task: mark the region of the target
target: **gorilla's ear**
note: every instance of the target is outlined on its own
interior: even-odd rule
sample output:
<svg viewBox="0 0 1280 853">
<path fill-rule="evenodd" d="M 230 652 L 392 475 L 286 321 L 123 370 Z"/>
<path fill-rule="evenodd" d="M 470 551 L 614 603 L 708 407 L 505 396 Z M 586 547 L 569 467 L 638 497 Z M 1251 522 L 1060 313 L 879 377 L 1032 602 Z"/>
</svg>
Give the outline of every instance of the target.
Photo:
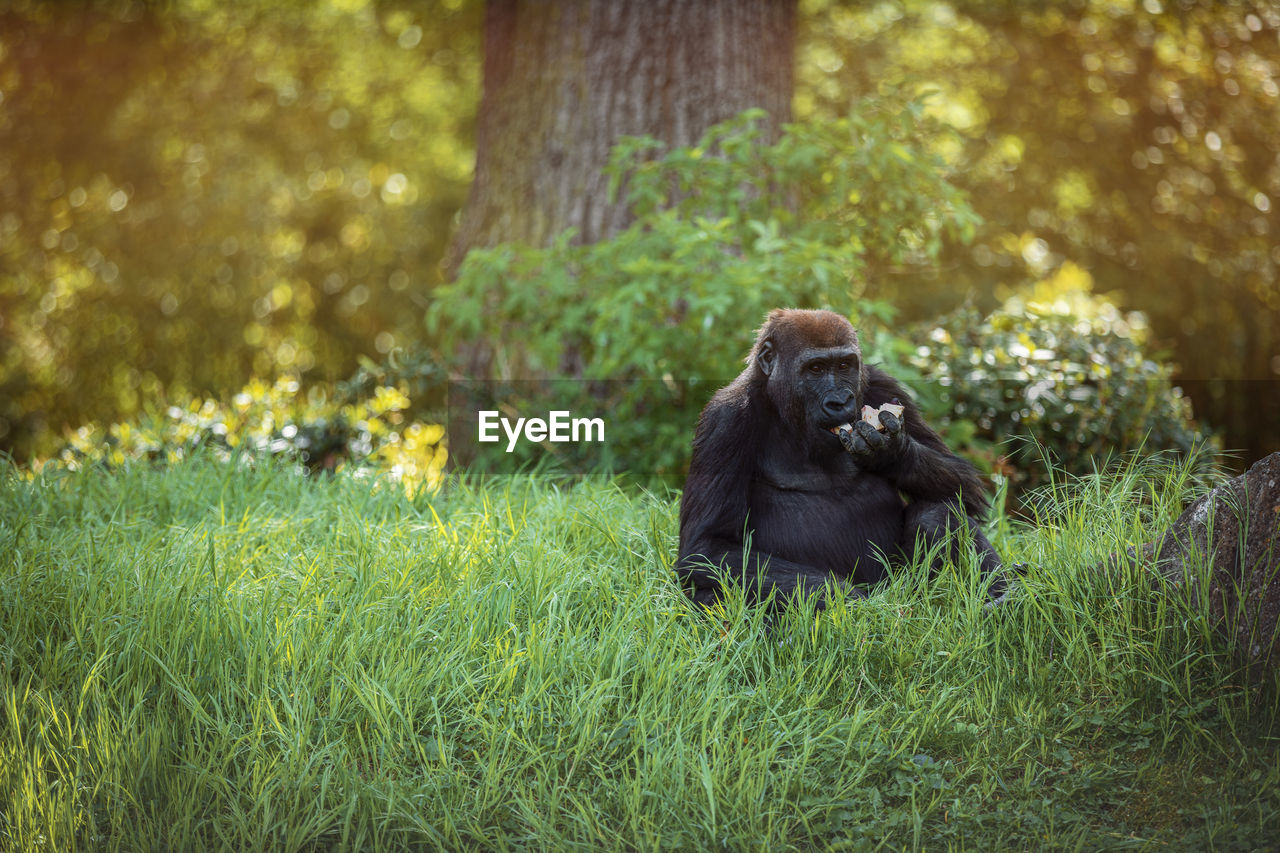
<svg viewBox="0 0 1280 853">
<path fill-rule="evenodd" d="M 762 372 L 766 377 L 771 375 L 776 365 L 776 361 L 777 353 L 771 340 L 766 339 L 760 343 L 756 356 L 756 362 Z"/>
</svg>

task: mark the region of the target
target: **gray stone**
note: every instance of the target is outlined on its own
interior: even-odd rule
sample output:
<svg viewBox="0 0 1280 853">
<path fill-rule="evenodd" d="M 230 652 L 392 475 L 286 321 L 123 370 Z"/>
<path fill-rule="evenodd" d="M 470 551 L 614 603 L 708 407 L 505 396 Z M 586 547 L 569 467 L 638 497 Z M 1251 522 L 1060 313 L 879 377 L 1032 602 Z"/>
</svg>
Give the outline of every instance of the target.
<svg viewBox="0 0 1280 853">
<path fill-rule="evenodd" d="M 1153 571 L 1174 587 L 1193 597 L 1207 595 L 1210 618 L 1231 647 L 1250 668 L 1270 669 L 1280 664 L 1280 636 L 1276 635 L 1280 606 L 1280 453 L 1274 453 L 1256 463 L 1245 473 L 1221 485 L 1192 504 L 1160 538 L 1129 554 L 1144 568 Z"/>
</svg>

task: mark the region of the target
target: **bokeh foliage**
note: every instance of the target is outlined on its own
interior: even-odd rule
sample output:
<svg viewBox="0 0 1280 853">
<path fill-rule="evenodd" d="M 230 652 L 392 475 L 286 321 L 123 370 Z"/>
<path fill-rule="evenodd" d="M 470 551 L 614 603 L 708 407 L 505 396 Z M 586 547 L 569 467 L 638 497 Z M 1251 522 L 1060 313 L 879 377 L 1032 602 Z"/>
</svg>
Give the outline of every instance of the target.
<svg viewBox="0 0 1280 853">
<path fill-rule="evenodd" d="M 948 244 L 937 271 L 885 268 L 872 277 L 872 294 L 893 301 L 908 316 L 923 319 L 971 298 L 987 311 L 1018 289 L 1070 263 L 1088 270 L 1098 291 L 1149 315 L 1154 346 L 1170 351 L 1201 415 L 1225 431 L 1227 447 L 1248 447 L 1254 456 L 1280 447 L 1280 234 L 1275 209 L 1280 200 L 1280 8 L 1265 2 L 1054 0 L 1042 3 L 900 0 L 871 4 L 803 0 L 796 116 L 839 115 L 854 96 L 904 85 L 931 95 L 930 112 L 958 132 L 940 148 L 986 222 L 970 245 Z"/>
<path fill-rule="evenodd" d="M 935 264 L 944 237 L 969 235 L 979 223 L 928 144 L 941 132 L 916 103 L 869 97 L 843 119 L 786 125 L 776 143 L 765 143 L 759 110 L 710 128 L 696 146 L 667 148 L 649 137 L 625 139 L 614 150 L 609 171 L 637 220 L 611 239 L 577 245 L 570 229 L 548 248 L 508 244 L 470 252 L 456 281 L 439 287 L 427 324 L 442 350 L 456 354 L 442 364 L 424 349 L 411 358 L 398 349 L 384 366 L 367 360 L 332 400 L 319 385 L 304 395 L 293 378 L 269 386 L 255 380 L 227 404 L 201 399 L 101 431 L 82 427 L 58 457 L 69 468 L 144 459 L 170 463 L 206 447 L 225 458 L 252 461 L 282 454 L 315 472 L 353 465 L 387 471 L 410 487 L 440 485 L 446 456 L 471 471 L 512 472 L 536 465 L 563 471 L 624 470 L 642 481 L 682 482 L 696 418 L 707 396 L 739 370 L 757 324 L 777 303 L 830 307 L 861 321 L 865 354 L 904 382 L 951 446 L 978 462 L 982 471 L 1007 478 L 1017 494 L 1044 483 L 1044 455 L 1070 474 L 1087 474 L 1123 449 L 1192 451 L 1207 440 L 1192 421 L 1189 403 L 1169 381 L 1170 368 L 1147 356 L 1145 317 L 1090 294 L 1089 274 L 1070 264 L 984 318 L 970 306 L 930 324 L 904 327 L 892 323 L 893 306 L 861 298 L 868 264 L 887 257 L 900 264 Z M 604 416 L 606 434 L 584 442 L 487 444 L 475 440 L 480 409 L 513 416 Z M 444 428 L 414 420 L 441 415 L 447 375 L 483 375 L 486 379 L 448 382 L 449 447 L 446 455 Z"/>
<path fill-rule="evenodd" d="M 471 173 L 470 129 L 478 91 L 479 4 L 446 1 L 423 4 L 333 0 L 316 4 L 223 3 L 181 0 L 163 4 L 10 2 L 0 7 L 0 450 L 49 452 L 63 427 L 128 417 L 163 394 L 179 402 L 207 392 L 228 397 L 252 377 L 288 374 L 331 380 L 350 375 L 360 354 L 376 356 L 420 335 L 422 309 Z"/>
<path fill-rule="evenodd" d="M 90 0 L 60 3 L 0 0 L 0 449 L 24 456 L 57 448 L 65 428 L 130 419 L 153 400 L 157 411 L 209 395 L 226 401 L 254 377 L 298 376 L 306 388 L 350 375 L 362 354 L 377 359 L 415 342 L 455 355 L 420 324 L 440 285 L 438 263 L 470 178 L 483 5 L 479 0 L 327 0 L 317 3 Z M 914 259 L 876 237 L 862 247 L 859 294 L 893 303 L 902 326 L 969 304 L 983 314 L 1070 263 L 1089 272 L 1095 291 L 1150 316 L 1148 353 L 1171 352 L 1202 416 L 1254 456 L 1277 446 L 1280 298 L 1274 205 L 1280 196 L 1280 13 L 1264 3 L 1062 0 L 1047 3 L 802 0 L 794 114 L 801 120 L 846 116 L 857 99 L 906 89 L 927 96 L 927 114 L 955 132 L 935 135 L 929 143 L 982 218 L 970 243 L 946 235 L 913 246 Z M 697 347 L 742 346 L 695 328 Z M 738 303 L 730 298 L 711 312 L 722 329 Z M 796 302 L 803 287 L 781 280 L 779 301 Z M 853 216 L 877 216 L 866 196 Z"/>
</svg>

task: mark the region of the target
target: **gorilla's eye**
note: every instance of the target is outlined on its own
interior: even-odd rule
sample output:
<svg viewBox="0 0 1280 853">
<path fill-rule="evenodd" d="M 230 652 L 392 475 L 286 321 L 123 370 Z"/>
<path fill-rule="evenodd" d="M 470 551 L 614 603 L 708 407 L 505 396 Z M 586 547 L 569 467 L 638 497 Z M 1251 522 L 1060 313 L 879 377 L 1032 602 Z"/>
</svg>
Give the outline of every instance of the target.
<svg viewBox="0 0 1280 853">
<path fill-rule="evenodd" d="M 851 369 L 851 363 L 847 360 L 841 360 L 838 364 L 838 369 L 841 371 L 847 371 Z"/>
<path fill-rule="evenodd" d="M 808 366 L 808 371 L 812 374 L 818 375 L 824 373 L 824 366 L 820 363 L 816 362 L 812 363 Z"/>
</svg>

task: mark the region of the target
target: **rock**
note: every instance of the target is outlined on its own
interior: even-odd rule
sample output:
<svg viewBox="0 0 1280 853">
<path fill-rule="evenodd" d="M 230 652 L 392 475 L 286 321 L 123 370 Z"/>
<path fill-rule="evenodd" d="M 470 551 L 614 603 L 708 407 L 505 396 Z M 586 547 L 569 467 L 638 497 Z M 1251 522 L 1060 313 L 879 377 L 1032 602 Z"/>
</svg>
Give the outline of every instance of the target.
<svg viewBox="0 0 1280 853">
<path fill-rule="evenodd" d="M 1256 463 L 1244 474 L 1222 484 L 1192 504 L 1159 539 L 1130 554 L 1143 567 L 1153 571 L 1177 588 L 1185 587 L 1191 596 L 1203 595 L 1200 584 L 1207 583 L 1209 614 L 1232 648 L 1249 667 L 1273 668 L 1280 664 L 1280 636 L 1276 636 L 1280 606 L 1280 453 L 1274 453 Z"/>
</svg>

